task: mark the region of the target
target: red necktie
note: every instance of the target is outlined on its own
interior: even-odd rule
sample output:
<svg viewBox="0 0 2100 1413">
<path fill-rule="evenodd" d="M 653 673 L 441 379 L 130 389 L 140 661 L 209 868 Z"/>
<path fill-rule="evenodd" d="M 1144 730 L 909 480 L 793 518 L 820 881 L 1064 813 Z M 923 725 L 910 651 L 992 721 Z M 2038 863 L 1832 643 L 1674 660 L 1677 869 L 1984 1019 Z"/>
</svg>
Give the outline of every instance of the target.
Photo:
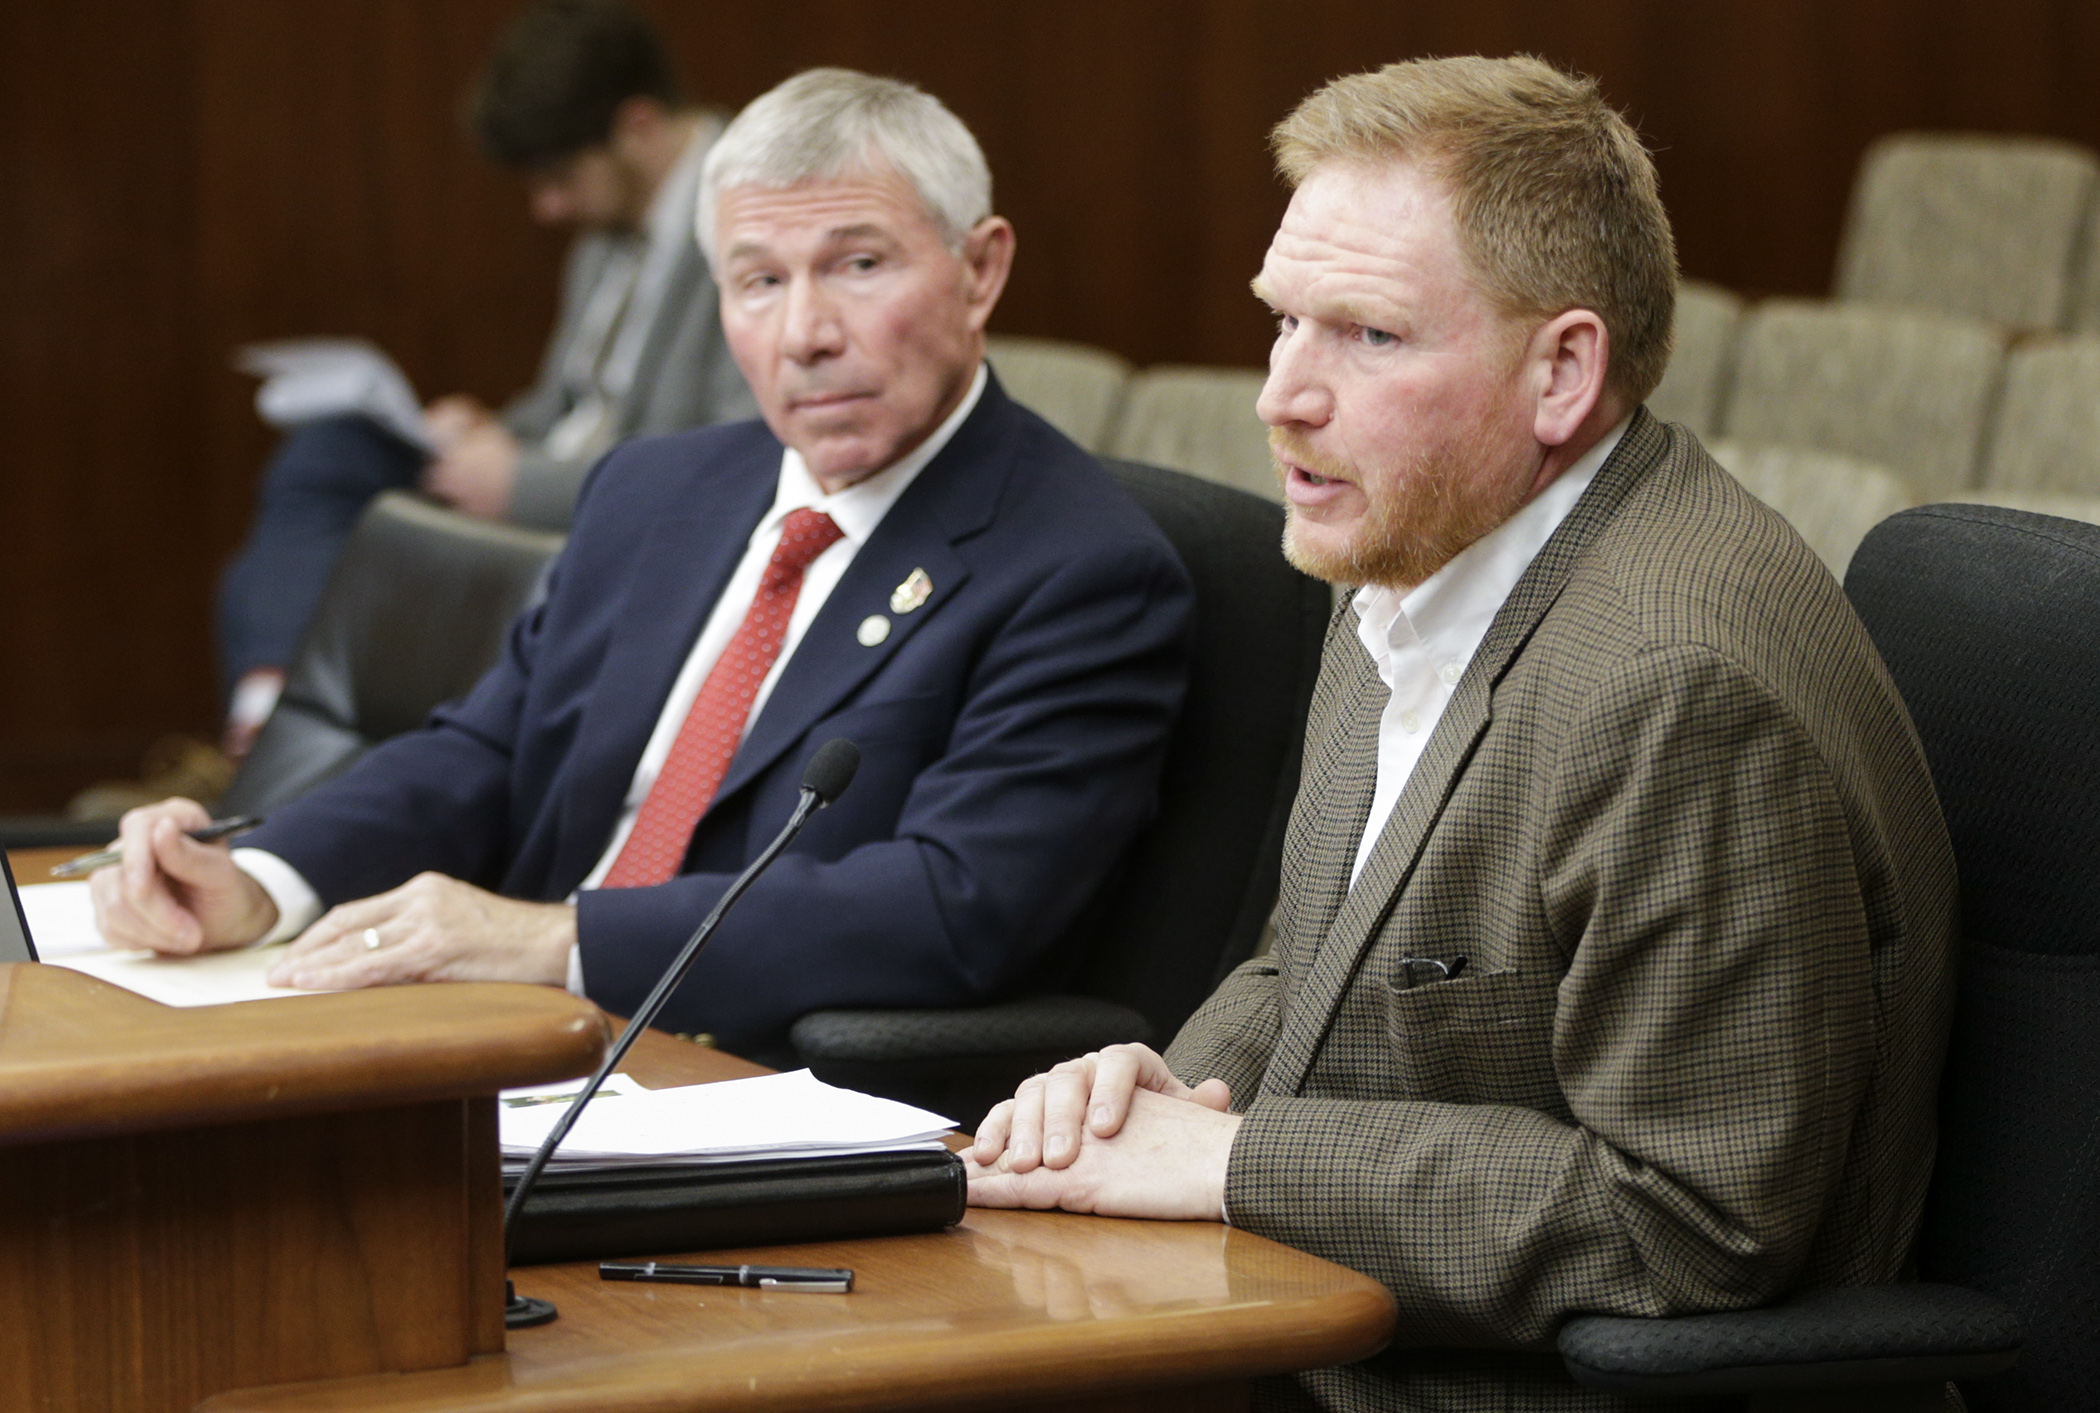
<svg viewBox="0 0 2100 1413">
<path fill-rule="evenodd" d="M 804 508 L 790 513 L 749 610 L 696 696 L 661 771 L 644 800 L 632 830 L 601 886 L 608 888 L 651 886 L 673 879 L 683 861 L 695 827 L 708 808 L 738 749 L 755 695 L 777 659 L 807 566 L 844 533 L 824 513 Z"/>
</svg>

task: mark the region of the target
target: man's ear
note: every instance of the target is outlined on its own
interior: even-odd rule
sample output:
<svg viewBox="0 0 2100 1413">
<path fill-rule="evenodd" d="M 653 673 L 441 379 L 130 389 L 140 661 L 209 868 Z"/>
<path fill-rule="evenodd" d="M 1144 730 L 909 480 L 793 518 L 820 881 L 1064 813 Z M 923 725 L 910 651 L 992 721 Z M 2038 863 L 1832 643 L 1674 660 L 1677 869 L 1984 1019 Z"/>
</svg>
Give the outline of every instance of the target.
<svg viewBox="0 0 2100 1413">
<path fill-rule="evenodd" d="M 965 236 L 961 256 L 970 329 L 975 333 L 984 329 L 1010 275 L 1017 237 L 1012 226 L 1004 217 L 992 216 L 982 221 Z"/>
<path fill-rule="evenodd" d="M 1545 323 L 1533 336 L 1527 354 L 1537 391 L 1534 412 L 1534 430 L 1537 441 L 1543 446 L 1558 447 L 1571 440 L 1607 394 L 1607 377 L 1611 355 L 1609 334 L 1602 317 L 1590 310 L 1576 307 Z"/>
</svg>

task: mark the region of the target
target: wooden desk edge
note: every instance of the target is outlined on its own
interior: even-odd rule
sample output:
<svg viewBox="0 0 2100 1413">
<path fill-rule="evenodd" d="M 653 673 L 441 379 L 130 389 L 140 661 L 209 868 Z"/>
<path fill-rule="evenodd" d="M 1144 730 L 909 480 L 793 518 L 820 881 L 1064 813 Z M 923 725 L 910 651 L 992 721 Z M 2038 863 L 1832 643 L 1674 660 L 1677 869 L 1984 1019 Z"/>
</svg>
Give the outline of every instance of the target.
<svg viewBox="0 0 2100 1413">
<path fill-rule="evenodd" d="M 597 1007 L 547 988 L 481 983 L 340 993 L 189 1009 L 168 1007 L 96 978 L 55 966 L 0 964 L 0 1144 L 10 1145 L 250 1119 L 286 1117 L 489 1094 L 512 1085 L 557 1081 L 588 1073 L 606 1051 L 611 1029 Z"/>
<path fill-rule="evenodd" d="M 1191 1308 L 1094 1329 L 1100 1337 L 1075 1357 L 1068 1331 L 1055 1327 L 987 1333 L 974 1341 L 876 1330 L 842 1339 L 835 1333 L 807 1340 L 806 1357 L 760 1368 L 702 1345 L 660 1354 L 611 1356 L 514 1379 L 509 1355 L 486 1356 L 460 1368 L 240 1390 L 198 1404 L 198 1413 L 429 1413 L 624 1413 L 721 1410 L 894 1409 L 1030 1404 L 1194 1384 L 1218 1384 L 1348 1362 L 1385 1348 L 1396 1319 L 1390 1292 L 1365 1277 L 1347 1289 L 1297 1301 Z"/>
</svg>

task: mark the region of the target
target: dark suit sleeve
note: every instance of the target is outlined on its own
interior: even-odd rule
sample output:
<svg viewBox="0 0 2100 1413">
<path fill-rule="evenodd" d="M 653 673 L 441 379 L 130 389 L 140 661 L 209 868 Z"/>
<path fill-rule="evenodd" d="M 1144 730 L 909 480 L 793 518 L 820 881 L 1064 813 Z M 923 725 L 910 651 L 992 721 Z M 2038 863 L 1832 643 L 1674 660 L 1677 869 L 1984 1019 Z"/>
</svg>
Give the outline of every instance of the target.
<svg viewBox="0 0 2100 1413">
<path fill-rule="evenodd" d="M 339 779 L 272 812 L 269 822 L 242 842 L 284 857 L 330 905 L 387 890 L 428 869 L 494 890 L 502 877 L 510 841 L 512 754 L 532 662 L 539 648 L 544 609 L 527 612 L 513 627 L 503 656 L 460 705 L 439 710 L 426 728 L 395 737 L 370 752 Z"/>
<path fill-rule="evenodd" d="M 1387 1283 L 1401 1305 L 1400 1344 L 1549 1347 L 1558 1321 L 1575 1310 L 1647 1316 L 1758 1305 L 1794 1279 L 1827 1208 L 1872 1067 L 1874 1046 L 1869 930 L 1845 816 L 1829 768 L 1788 708 L 1737 666 L 1699 648 L 1639 654 L 1592 695 L 1553 770 L 1552 808 L 1536 879 L 1541 904 L 1572 952 L 1564 978 L 1524 978 L 1513 971 L 1396 993 L 1381 1050 L 1342 1056 L 1373 1090 L 1385 1074 L 1435 1075 L 1440 1064 L 1500 1073 L 1525 1047 L 1498 1037 L 1551 1032 L 1552 1078 L 1567 1119 L 1530 1107 L 1279 1095 L 1256 1098 L 1235 1142 L 1227 1185 L 1233 1223 L 1355 1267 Z"/>
<path fill-rule="evenodd" d="M 990 639 L 968 675 L 966 692 L 936 758 L 912 779 L 892 835 L 827 861 L 791 852 L 744 897 L 664 1014 L 667 1029 L 710 1032 L 731 1050 L 765 1053 L 780 1045 L 791 1020 L 813 1008 L 967 1005 L 1049 976 L 1052 950 L 1156 806 L 1156 781 L 1184 690 L 1190 643 L 1191 594 L 1185 572 L 1162 543 L 1126 539 L 1074 557 L 1051 569 Z M 578 901 L 584 976 L 591 996 L 616 1012 L 631 1009 L 731 880 L 727 874 L 694 873 L 655 888 L 585 892 Z"/>
</svg>

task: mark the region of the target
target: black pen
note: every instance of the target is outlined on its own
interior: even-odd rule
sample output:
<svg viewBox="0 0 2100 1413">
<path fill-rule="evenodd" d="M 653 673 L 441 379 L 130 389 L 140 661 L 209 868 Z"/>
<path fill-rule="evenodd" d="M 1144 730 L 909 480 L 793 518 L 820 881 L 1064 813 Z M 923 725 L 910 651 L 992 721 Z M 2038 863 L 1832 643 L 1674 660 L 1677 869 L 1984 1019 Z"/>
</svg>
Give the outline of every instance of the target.
<svg viewBox="0 0 2100 1413">
<path fill-rule="evenodd" d="M 239 816 L 213 822 L 206 826 L 187 832 L 187 837 L 198 842 L 209 843 L 241 835 L 261 826 L 265 820 L 259 816 Z M 50 870 L 50 877 L 61 878 L 73 877 L 121 861 L 124 852 L 120 846 L 112 846 L 59 864 Z"/>
<path fill-rule="evenodd" d="M 743 1287 L 817 1293 L 846 1293 L 852 1290 L 855 1273 L 852 1269 L 780 1267 L 756 1265 L 694 1265 L 673 1263 L 604 1261 L 599 1264 L 601 1279 Z"/>
</svg>

